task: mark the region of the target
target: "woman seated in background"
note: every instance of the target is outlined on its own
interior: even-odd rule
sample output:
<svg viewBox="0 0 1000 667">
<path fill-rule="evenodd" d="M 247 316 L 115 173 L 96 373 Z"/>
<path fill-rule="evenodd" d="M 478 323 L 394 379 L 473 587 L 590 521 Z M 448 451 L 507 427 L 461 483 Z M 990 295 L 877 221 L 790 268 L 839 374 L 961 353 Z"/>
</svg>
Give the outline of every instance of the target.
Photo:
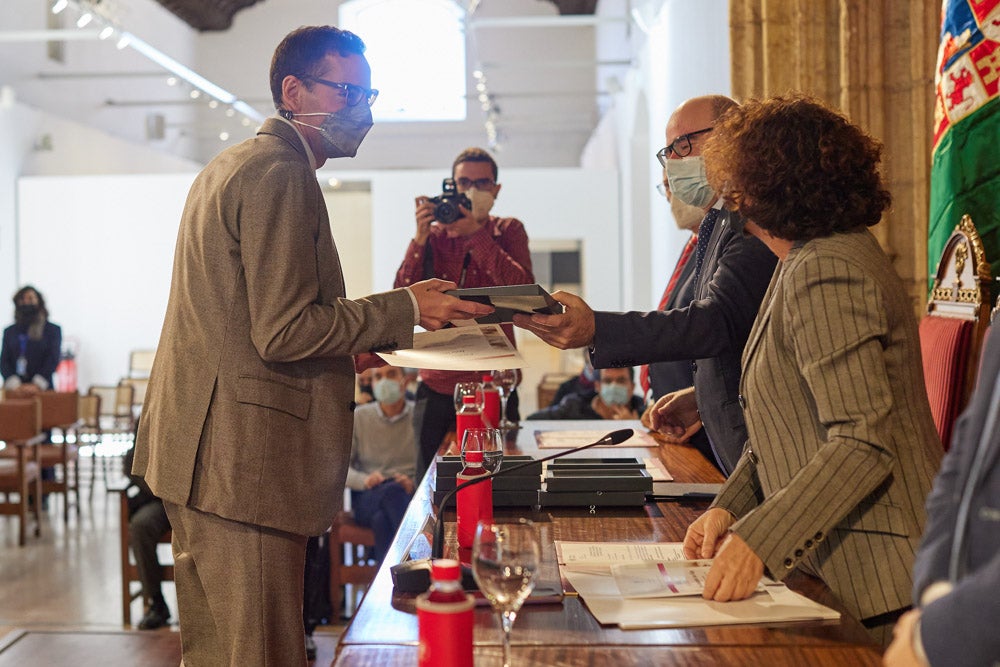
<svg viewBox="0 0 1000 667">
<path fill-rule="evenodd" d="M 13 301 L 15 306 L 14 323 L 4 330 L 2 346 L 0 350 L 0 368 L 4 381 L 4 389 L 19 389 L 23 392 L 32 392 L 53 389 L 53 376 L 61 357 L 61 328 L 48 320 L 48 312 L 42 294 L 31 285 L 25 285 L 14 294 Z"/>
<path fill-rule="evenodd" d="M 780 260 L 743 353 L 741 393 L 749 437 L 739 464 L 710 508 L 689 527 L 684 544 L 687 557 L 716 558 L 707 578 L 704 597 L 722 602 L 750 597 L 764 571 L 779 581 L 796 569 L 821 578 L 880 644 L 887 644 L 893 622 L 911 605 L 911 571 L 925 520 L 924 503 L 942 455 L 925 391 L 915 316 L 905 288 L 868 227 L 876 224 L 891 201 L 878 173 L 881 145 L 837 112 L 812 99 L 797 96 L 751 101 L 728 112 L 714 128 L 703 152 L 708 181 L 746 221 L 745 231 L 763 241 Z"/>
</svg>

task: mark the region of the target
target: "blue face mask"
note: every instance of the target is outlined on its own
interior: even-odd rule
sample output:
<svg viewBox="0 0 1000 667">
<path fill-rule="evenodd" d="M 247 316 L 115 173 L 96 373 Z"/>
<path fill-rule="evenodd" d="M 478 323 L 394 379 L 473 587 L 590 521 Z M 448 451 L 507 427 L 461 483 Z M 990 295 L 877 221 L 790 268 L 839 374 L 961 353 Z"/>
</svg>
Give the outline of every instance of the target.
<svg viewBox="0 0 1000 667">
<path fill-rule="evenodd" d="M 401 387 L 397 381 L 387 378 L 382 378 L 373 384 L 372 390 L 374 398 L 381 404 L 390 405 L 397 403 L 403 395 Z"/>
<path fill-rule="evenodd" d="M 630 395 L 627 387 L 623 385 L 614 383 L 602 383 L 600 389 L 600 395 L 602 400 L 609 405 L 626 405 L 629 401 Z"/>
<path fill-rule="evenodd" d="M 666 161 L 666 172 L 668 183 L 672 196 L 687 204 L 704 209 L 717 198 L 708 183 L 704 162 L 702 156 L 692 156 L 678 159 L 670 159 Z"/>
</svg>

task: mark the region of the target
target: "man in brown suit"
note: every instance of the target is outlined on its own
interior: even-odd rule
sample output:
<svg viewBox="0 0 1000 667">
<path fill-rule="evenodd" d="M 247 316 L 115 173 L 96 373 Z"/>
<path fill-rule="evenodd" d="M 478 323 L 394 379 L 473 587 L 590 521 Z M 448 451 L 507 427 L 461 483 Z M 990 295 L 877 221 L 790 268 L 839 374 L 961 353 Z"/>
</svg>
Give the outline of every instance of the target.
<svg viewBox="0 0 1000 667">
<path fill-rule="evenodd" d="M 274 54 L 269 81 L 278 115 L 265 121 L 256 137 L 222 152 L 202 171 L 191 188 L 179 230 L 170 296 L 137 441 L 134 469 L 163 501 L 171 523 L 184 665 L 188 666 L 305 664 L 302 617 L 303 573 L 307 536 L 323 533 L 340 507 L 350 454 L 355 370 L 371 362 L 371 354 L 352 362 L 352 355 L 409 347 L 415 323 L 436 329 L 448 320 L 480 315 L 491 310 L 441 294 L 455 284 L 437 279 L 357 300 L 348 300 L 323 198 L 315 173 L 330 157 L 352 157 L 372 123 L 369 107 L 376 97 L 360 38 L 330 26 L 301 28 L 287 35 Z"/>
</svg>

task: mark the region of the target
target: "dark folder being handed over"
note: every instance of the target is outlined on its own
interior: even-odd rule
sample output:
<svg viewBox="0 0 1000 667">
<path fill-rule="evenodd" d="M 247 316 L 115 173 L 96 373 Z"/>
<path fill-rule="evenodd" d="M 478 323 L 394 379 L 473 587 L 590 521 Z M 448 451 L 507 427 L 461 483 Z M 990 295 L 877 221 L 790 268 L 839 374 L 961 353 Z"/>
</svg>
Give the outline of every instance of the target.
<svg viewBox="0 0 1000 667">
<path fill-rule="evenodd" d="M 535 313 L 544 314 L 562 314 L 563 305 L 556 301 L 538 284 L 456 289 L 444 292 L 464 300 L 474 301 L 492 306 L 495 310 L 490 314 L 475 319 L 478 324 L 492 324 L 512 322 L 513 314 L 520 313 L 530 315 Z"/>
</svg>

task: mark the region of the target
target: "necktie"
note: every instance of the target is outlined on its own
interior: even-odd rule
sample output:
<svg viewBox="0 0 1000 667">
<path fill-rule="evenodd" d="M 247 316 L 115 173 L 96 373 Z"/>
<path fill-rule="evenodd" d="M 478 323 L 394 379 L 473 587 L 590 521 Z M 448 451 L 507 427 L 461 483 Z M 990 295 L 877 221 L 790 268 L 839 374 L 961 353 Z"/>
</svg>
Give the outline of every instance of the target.
<svg viewBox="0 0 1000 667">
<path fill-rule="evenodd" d="M 672 275 L 663 293 L 657 308 L 658 312 L 664 310 L 669 299 L 676 286 L 684 267 L 690 258 L 698 242 L 698 235 L 694 233 L 684 247 L 676 265 Z M 648 365 L 642 365 L 640 371 L 640 382 L 643 392 L 643 396 L 647 395 L 650 388 L 649 377 L 649 370 Z"/>
<path fill-rule="evenodd" d="M 713 208 L 708 211 L 699 228 L 698 233 L 698 240 L 696 252 L 695 279 L 697 284 L 700 277 L 702 267 L 708 244 L 720 213 L 720 209 Z"/>
</svg>

